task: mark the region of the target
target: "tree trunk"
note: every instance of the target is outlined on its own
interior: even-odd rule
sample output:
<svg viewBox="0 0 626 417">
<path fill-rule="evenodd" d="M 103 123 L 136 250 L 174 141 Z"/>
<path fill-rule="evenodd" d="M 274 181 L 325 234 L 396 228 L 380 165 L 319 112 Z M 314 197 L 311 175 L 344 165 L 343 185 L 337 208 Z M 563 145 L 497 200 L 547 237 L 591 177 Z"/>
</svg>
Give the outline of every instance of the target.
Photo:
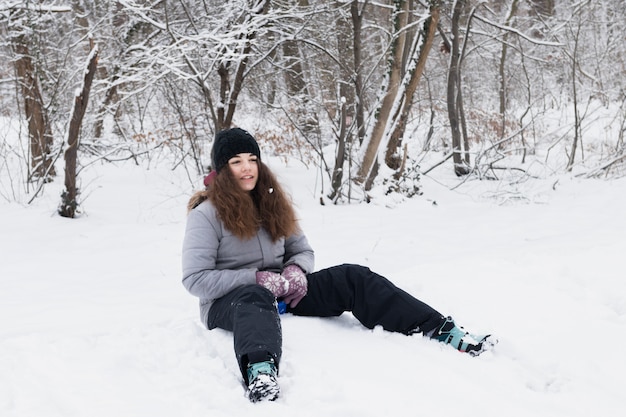
<svg viewBox="0 0 626 417">
<path fill-rule="evenodd" d="M 342 13 L 337 13 L 336 25 L 337 49 L 347 54 L 344 64 L 340 67 L 339 88 L 340 106 L 338 114 L 339 122 L 339 131 L 337 135 L 337 143 L 334 166 L 331 176 L 331 191 L 328 197 L 332 200 L 336 200 L 340 195 L 344 177 L 344 166 L 349 148 L 352 141 L 352 135 L 347 128 L 355 123 L 355 114 L 361 102 L 357 88 L 358 81 L 353 81 L 357 77 L 354 71 L 356 67 L 353 61 L 357 56 L 348 54 L 355 48 L 353 33 L 361 30 L 354 25 L 360 25 L 358 6 L 354 11 L 351 6 L 353 28 L 343 18 Z M 357 131 L 361 126 L 356 122 Z M 343 6 L 339 1 L 338 8 Z M 350 42 L 352 37 L 352 45 Z"/>
<path fill-rule="evenodd" d="M 359 11 L 359 0 L 353 0 L 351 4 L 351 14 L 353 26 L 353 57 L 354 78 L 355 76 L 354 84 L 356 100 L 356 106 L 355 110 L 357 127 L 357 136 L 361 144 L 365 136 L 365 99 L 364 86 L 362 72 L 362 64 L 361 51 L 362 49 L 361 36 L 363 16 L 363 10 L 367 3 L 367 0 Z"/>
<path fill-rule="evenodd" d="M 87 106 L 92 82 L 97 69 L 98 52 L 92 44 L 92 52 L 88 63 L 83 82 L 82 90 L 75 98 L 71 119 L 69 125 L 67 139 L 67 147 L 64 154 L 65 162 L 65 190 L 62 195 L 62 201 L 59 210 L 59 214 L 64 217 L 74 218 L 77 210 L 78 204 L 77 200 L 78 194 L 78 189 L 76 184 L 77 151 L 79 143 L 79 135 L 82 122 Z"/>
<path fill-rule="evenodd" d="M 378 110 L 378 115 L 371 133 L 365 142 L 365 150 L 361 159 L 361 164 L 354 180 L 359 184 L 363 184 L 369 176 L 376 161 L 378 150 L 389 121 L 391 113 L 394 107 L 394 103 L 398 97 L 398 91 L 403 77 L 402 70 L 402 55 L 404 51 L 404 43 L 406 39 L 406 34 L 404 30 L 408 20 L 408 2 L 405 0 L 395 2 L 394 18 L 394 38 L 391 45 L 391 54 L 388 69 L 388 79 L 386 91 Z"/>
<path fill-rule="evenodd" d="M 505 136 L 507 101 L 507 84 L 505 67 L 508 49 L 508 40 L 510 32 L 506 30 L 503 35 L 502 47 L 498 69 L 499 83 L 499 109 L 501 121 L 500 134 L 500 140 Z M 517 11 L 519 0 L 513 0 L 505 24 L 509 26 Z"/>
<path fill-rule="evenodd" d="M 427 59 L 435 37 L 439 20 L 439 1 L 431 1 L 430 17 L 424 23 L 422 36 L 423 40 L 418 52 L 413 52 L 417 47 L 411 51 L 411 55 L 417 53 L 415 68 L 412 70 L 409 82 L 405 92 L 405 97 L 402 108 L 390 138 L 387 148 L 385 161 L 388 166 L 397 171 L 395 175 L 397 180 L 401 174 L 401 170 L 402 162 L 406 156 L 402 157 L 396 153 L 401 146 L 402 138 L 406 129 L 406 123 L 412 107 L 414 94 L 417 89 L 426 65 Z M 417 38 L 415 42 L 421 42 Z"/>
<path fill-rule="evenodd" d="M 305 77 L 303 61 L 297 41 L 291 40 L 287 40 L 282 45 L 283 56 L 285 61 L 286 67 L 284 74 L 288 95 L 296 102 L 294 110 L 295 115 L 293 118 L 297 126 L 306 134 L 315 134 L 319 127 L 319 121 L 316 112 L 312 109 L 309 91 Z"/>
<path fill-rule="evenodd" d="M 28 122 L 28 127 L 32 170 L 31 177 L 41 178 L 47 181 L 56 174 L 53 163 L 53 159 L 50 154 L 53 143 L 53 135 L 50 127 L 39 84 L 37 80 L 35 69 L 25 37 L 21 35 L 14 40 L 12 46 L 17 57 L 14 64 L 24 102 L 25 116 Z"/>
<path fill-rule="evenodd" d="M 448 73 L 447 96 L 447 104 L 452 140 L 452 147 L 454 170 L 457 176 L 466 175 L 470 172 L 464 156 L 467 151 L 461 135 L 461 111 L 459 97 L 461 93 L 460 88 L 460 63 L 461 59 L 459 35 L 459 23 L 462 11 L 465 4 L 465 0 L 457 0 L 454 4 L 452 19 L 451 53 L 450 62 Z"/>
<path fill-rule="evenodd" d="M 347 135 L 346 128 L 347 115 L 346 114 L 346 105 L 344 101 L 342 104 L 340 116 L 340 128 L 338 137 L 338 141 L 334 167 L 331 180 L 331 193 L 329 196 L 330 200 L 335 200 L 338 196 L 340 192 L 343 179 L 343 167 L 345 162 L 346 152 L 346 145 L 347 141 L 346 136 Z"/>
<path fill-rule="evenodd" d="M 574 50 L 571 56 L 572 76 L 572 86 L 574 118 L 574 137 L 571 151 L 566 168 L 566 172 L 571 172 L 573 168 L 582 130 L 581 127 L 581 120 L 578 105 L 577 74 L 577 67 L 579 66 L 578 57 L 578 46 L 581 27 L 579 22 L 574 41 Z"/>
</svg>

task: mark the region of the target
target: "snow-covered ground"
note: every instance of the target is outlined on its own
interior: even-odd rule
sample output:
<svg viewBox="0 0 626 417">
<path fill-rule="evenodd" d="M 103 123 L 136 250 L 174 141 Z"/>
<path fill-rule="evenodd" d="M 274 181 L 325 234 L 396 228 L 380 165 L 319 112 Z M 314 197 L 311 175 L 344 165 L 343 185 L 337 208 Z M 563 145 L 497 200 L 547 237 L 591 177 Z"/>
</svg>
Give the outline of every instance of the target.
<svg viewBox="0 0 626 417">
<path fill-rule="evenodd" d="M 289 167 L 274 159 L 270 163 L 292 192 L 310 241 L 316 250 L 317 269 L 345 262 L 365 264 L 474 332 L 493 332 L 501 341 L 494 351 L 474 358 L 419 336 L 410 337 L 362 328 L 350 314 L 330 320 L 283 315 L 284 348 L 280 380 L 283 396 L 274 403 L 251 404 L 245 399 L 228 332 L 205 330 L 199 322 L 197 302 L 181 285 L 180 259 L 187 198 L 192 191 L 185 174 L 164 168 L 145 169 L 129 164 L 93 166 L 83 172 L 84 214 L 74 221 L 56 216 L 62 178 L 47 187 L 46 194 L 29 206 L 0 201 L 0 415 L 25 417 L 174 416 L 466 416 L 622 416 L 626 405 L 626 361 L 623 354 L 626 343 L 626 180 L 600 181 L 566 177 L 528 181 L 517 195 L 498 188 L 497 183 L 473 181 L 451 191 L 442 179 L 423 178 L 424 196 L 391 205 L 380 199 L 368 205 L 321 206 L 314 173 L 295 163 Z"/>
</svg>

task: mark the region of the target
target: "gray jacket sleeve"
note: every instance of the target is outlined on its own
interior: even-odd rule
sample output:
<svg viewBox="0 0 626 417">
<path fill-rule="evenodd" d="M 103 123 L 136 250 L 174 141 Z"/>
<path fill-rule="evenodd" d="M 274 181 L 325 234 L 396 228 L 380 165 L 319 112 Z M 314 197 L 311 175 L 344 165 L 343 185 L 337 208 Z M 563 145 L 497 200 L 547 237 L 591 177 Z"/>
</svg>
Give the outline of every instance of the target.
<svg viewBox="0 0 626 417">
<path fill-rule="evenodd" d="M 219 298 L 236 288 L 243 285 L 256 283 L 256 269 L 252 268 L 238 269 L 216 269 L 217 253 L 221 231 L 221 226 L 215 216 L 211 216 L 212 212 L 205 212 L 201 210 L 194 209 L 188 215 L 182 251 L 183 285 L 193 295 L 203 299 L 214 300 Z"/>
<path fill-rule="evenodd" d="M 283 262 L 285 266 L 292 264 L 297 264 L 306 274 L 313 272 L 314 268 L 314 252 L 304 234 L 295 234 L 285 240 L 285 253 Z"/>
</svg>

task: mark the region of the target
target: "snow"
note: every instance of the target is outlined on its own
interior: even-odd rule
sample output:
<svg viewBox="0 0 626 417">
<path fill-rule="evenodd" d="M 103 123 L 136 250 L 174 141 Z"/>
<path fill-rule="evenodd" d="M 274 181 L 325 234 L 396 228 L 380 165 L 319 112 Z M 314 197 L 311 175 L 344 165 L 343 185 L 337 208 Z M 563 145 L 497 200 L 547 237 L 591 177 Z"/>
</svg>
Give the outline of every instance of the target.
<svg viewBox="0 0 626 417">
<path fill-rule="evenodd" d="M 168 166 L 146 169 L 130 164 L 93 165 L 81 173 L 85 200 L 82 217 L 71 220 L 56 215 L 62 180 L 47 185 L 45 194 L 28 207 L 1 199 L 0 284 L 0 416 L 190 416 L 370 416 L 393 415 L 455 416 L 619 416 L 626 403 L 623 394 L 626 378 L 623 348 L 626 344 L 626 286 L 623 263 L 626 246 L 626 179 L 606 181 L 577 179 L 573 176 L 529 181 L 514 194 L 491 182 L 469 181 L 452 191 L 453 178 L 436 173 L 452 170 L 444 165 L 422 180 L 425 195 L 401 202 L 377 198 L 373 204 L 321 206 L 314 170 L 272 159 L 270 163 L 293 195 L 320 268 L 346 262 L 365 264 L 474 332 L 491 332 L 501 340 L 495 350 L 474 358 L 417 335 L 411 337 L 363 328 L 349 313 L 331 320 L 283 315 L 284 349 L 280 380 L 283 396 L 274 403 L 250 404 L 245 398 L 228 331 L 206 331 L 199 322 L 197 301 L 181 285 L 180 257 L 185 221 L 185 204 L 192 190 L 185 172 L 170 170 Z"/>
</svg>

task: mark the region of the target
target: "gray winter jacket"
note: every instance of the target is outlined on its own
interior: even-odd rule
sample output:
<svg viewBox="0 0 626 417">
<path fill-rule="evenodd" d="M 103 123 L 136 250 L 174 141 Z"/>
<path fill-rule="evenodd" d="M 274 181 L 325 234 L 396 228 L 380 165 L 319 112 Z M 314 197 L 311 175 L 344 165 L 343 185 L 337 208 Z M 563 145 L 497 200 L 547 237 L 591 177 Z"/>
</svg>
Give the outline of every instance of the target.
<svg viewBox="0 0 626 417">
<path fill-rule="evenodd" d="M 200 310 L 202 322 L 207 325 L 209 309 L 213 302 L 237 287 L 256 283 L 256 271 L 261 270 L 271 270 L 279 272 L 288 264 L 297 264 L 307 273 L 312 272 L 314 265 L 314 253 L 303 233 L 273 242 L 265 229 L 260 229 L 253 239 L 242 240 L 227 230 L 218 218 L 216 210 L 210 201 L 206 200 L 190 212 L 188 216 L 182 251 L 183 284 L 190 293 L 200 299 Z"/>
</svg>

